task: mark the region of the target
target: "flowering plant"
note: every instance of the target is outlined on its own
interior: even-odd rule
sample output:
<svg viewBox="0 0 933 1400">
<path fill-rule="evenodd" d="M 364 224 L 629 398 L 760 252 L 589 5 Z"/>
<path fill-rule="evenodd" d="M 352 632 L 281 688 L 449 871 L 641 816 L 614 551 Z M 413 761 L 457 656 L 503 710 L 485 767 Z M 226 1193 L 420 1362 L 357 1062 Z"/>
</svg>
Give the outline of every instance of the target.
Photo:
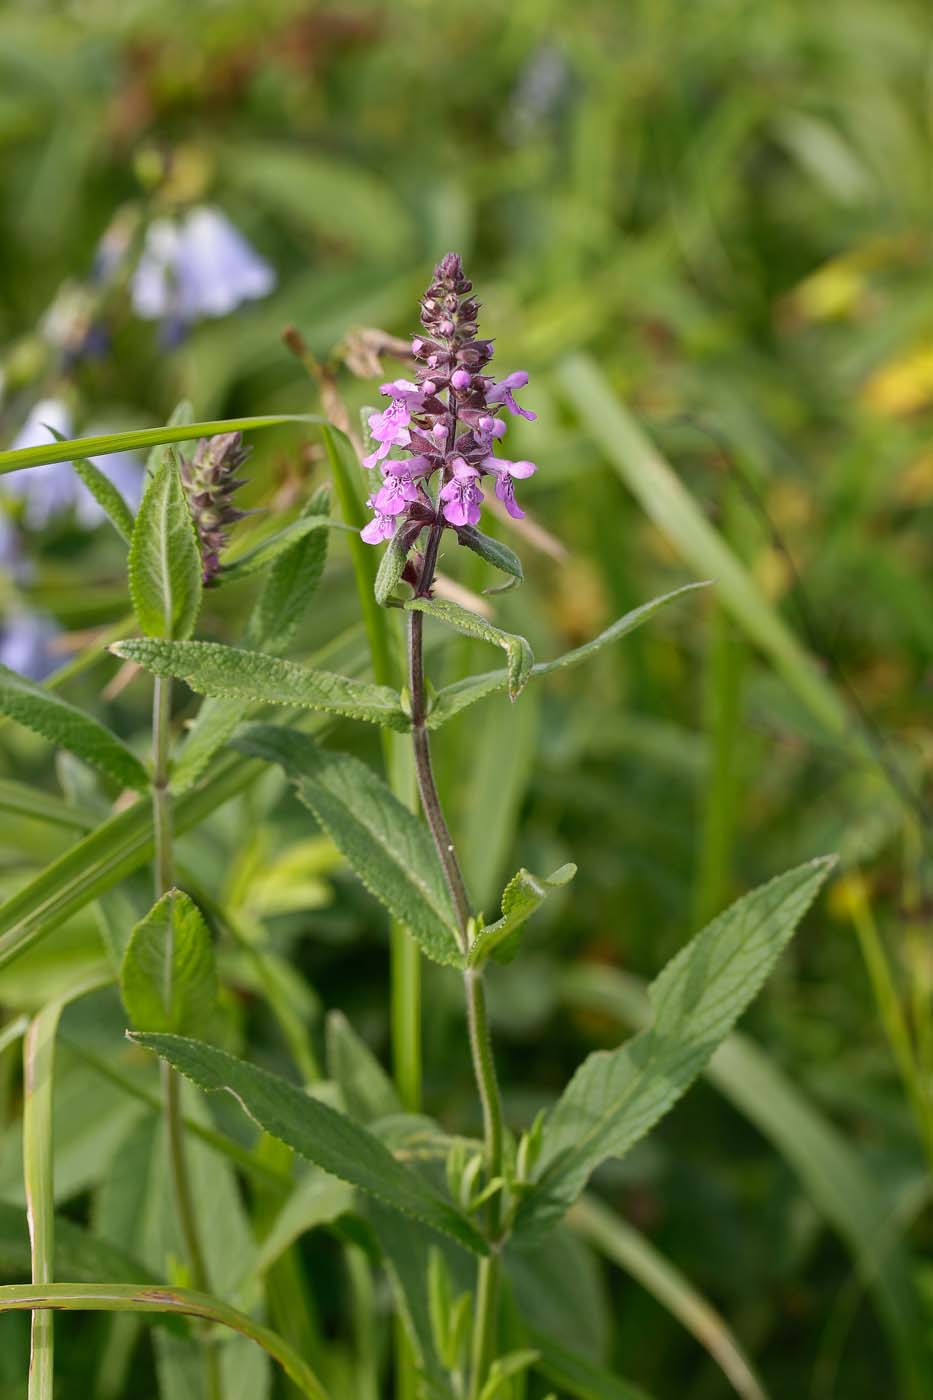
<svg viewBox="0 0 933 1400">
<path fill-rule="evenodd" d="M 31 1238 L 32 1283 L 0 1289 L 0 1309 L 31 1311 L 34 1396 L 52 1396 L 55 1309 L 79 1308 L 182 1315 L 194 1320 L 189 1334 L 155 1337 L 161 1369 L 185 1360 L 193 1395 L 231 1397 L 261 1349 L 312 1400 L 380 1391 L 385 1376 L 375 1362 L 348 1381 L 308 1308 L 295 1328 L 279 1303 L 297 1262 L 289 1249 L 311 1227 L 331 1226 L 346 1249 L 360 1299 L 383 1269 L 394 1297 L 397 1393 L 411 1400 L 511 1400 L 552 1387 L 580 1397 L 634 1395 L 629 1386 L 553 1336 L 541 1320 L 555 1306 L 548 1275 L 570 1247 L 566 1221 L 601 1163 L 625 1155 L 683 1095 L 756 994 L 827 875 L 826 859 L 795 868 L 738 901 L 687 943 L 653 983 L 643 1030 L 617 1047 L 588 1056 L 550 1107 L 529 1119 L 503 1104 L 487 1006 L 486 979 L 521 953 L 530 918 L 574 878 L 570 863 L 545 876 L 518 869 L 490 918 L 471 898 L 435 776 L 431 737 L 458 713 L 503 691 L 516 703 L 529 685 L 587 661 L 698 585 L 647 602 L 574 651 L 536 664 L 528 641 L 475 609 L 438 595 L 436 564 L 444 530 L 517 585 L 523 568 L 508 544 L 477 529 L 487 482 L 511 519 L 522 519 L 513 484 L 536 471 L 532 462 L 499 456 L 504 410 L 535 419 L 514 397 L 528 375 L 491 376 L 492 342 L 477 338 L 478 304 L 456 254 L 445 256 L 422 300 L 422 331 L 411 344 L 416 376 L 385 383 L 389 406 L 368 419 L 376 447 L 361 459 L 334 421 L 318 422 L 344 519 L 332 516 L 326 487 L 311 495 L 296 518 L 245 553 L 228 552 L 227 531 L 243 514 L 231 503 L 245 459 L 241 433 L 282 419 L 193 424 L 184 408 L 165 429 L 22 447 L 0 456 L 2 472 L 150 446 L 154 451 L 137 511 L 92 467 L 82 478 L 127 545 L 128 586 L 139 636 L 112 642 L 112 654 L 154 676 L 150 761 L 99 720 L 7 667 L 0 667 L 0 712 L 91 764 L 121 799 L 103 821 L 0 909 L 0 961 L 9 962 L 94 899 L 104 911 L 106 965 L 38 1011 L 25 1038 L 24 1172 Z M 325 1071 L 271 950 L 200 888 L 197 870 L 179 861 L 175 839 L 270 768 L 282 771 L 302 806 L 391 919 L 394 1081 L 344 1020 L 330 1022 Z M 62 1282 L 55 1244 L 51 1102 L 56 1025 L 68 1001 L 110 992 L 117 984 L 136 1059 L 159 1063 L 162 1161 L 172 1201 L 170 1245 L 137 1238 L 144 1257 L 92 1238 L 90 1276 Z M 459 982 L 482 1127 L 427 1115 L 422 1091 L 419 994 L 422 957 Z M 369 658 L 349 674 L 300 664 L 283 656 L 319 583 L 331 531 L 347 531 L 367 630 Z M 251 961 L 302 1083 L 232 1054 L 218 1009 L 232 950 Z M 501 648 L 506 665 L 432 690 L 425 677 L 425 619 Z M 250 576 L 262 581 L 239 647 L 193 638 L 205 589 Z M 234 1167 L 252 1184 L 257 1202 L 238 1272 L 222 1263 L 224 1242 L 206 1228 L 213 1193 L 222 1198 L 225 1226 L 243 1219 Z M 340 719 L 378 727 L 386 774 L 326 739 Z M 191 1087 L 229 1092 L 252 1121 L 209 1124 Z M 174 681 L 206 697 L 183 741 L 176 742 Z M 367 523 L 354 489 L 361 472 L 382 474 Z M 249 722 L 255 706 L 301 712 L 300 720 Z M 133 874 L 152 860 L 153 890 L 142 905 Z M 267 1394 L 268 1374 L 260 1369 L 251 1394 Z M 201 441 L 178 460 L 172 443 Z M 377 569 L 369 545 L 388 542 Z M 151 1134 L 135 1159 L 149 1162 Z"/>
</svg>

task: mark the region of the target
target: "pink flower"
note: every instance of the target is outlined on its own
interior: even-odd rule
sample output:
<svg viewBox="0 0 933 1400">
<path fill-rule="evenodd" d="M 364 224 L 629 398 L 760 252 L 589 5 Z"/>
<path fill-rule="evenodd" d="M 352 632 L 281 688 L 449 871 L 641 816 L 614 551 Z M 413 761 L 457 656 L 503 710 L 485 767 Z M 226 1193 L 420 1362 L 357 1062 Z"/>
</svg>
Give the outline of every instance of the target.
<svg viewBox="0 0 933 1400">
<path fill-rule="evenodd" d="M 535 420 L 536 414 L 520 407 L 513 397 L 512 390 L 524 387 L 528 382 L 529 377 L 526 371 L 520 370 L 512 373 L 504 379 L 493 385 L 486 395 L 486 401 L 490 404 L 503 402 L 512 413 L 531 421 Z"/>
<path fill-rule="evenodd" d="M 399 472 L 387 471 L 384 476 L 382 486 L 373 498 L 374 508 L 386 516 L 393 517 L 401 514 L 409 503 L 418 499 L 418 490 L 409 472 Z"/>
<path fill-rule="evenodd" d="M 483 459 L 483 466 L 496 477 L 496 495 L 504 504 L 509 515 L 513 518 L 519 519 L 524 518 L 524 514 L 515 500 L 513 483 L 515 479 L 524 479 L 534 474 L 537 469 L 533 462 L 525 460 L 514 462 L 493 456 L 489 456 Z"/>
<path fill-rule="evenodd" d="M 382 459 L 386 457 L 393 446 L 406 447 L 410 444 L 409 426 L 411 419 L 410 407 L 404 398 L 396 397 L 383 412 L 370 415 L 369 420 L 370 433 L 379 445 L 373 452 L 363 459 L 363 465 L 368 468 L 375 467 Z"/>
<path fill-rule="evenodd" d="M 371 495 L 368 500 L 368 504 L 374 511 L 374 519 L 360 530 L 360 537 L 366 542 L 374 545 L 391 538 L 394 534 L 396 522 L 393 516 L 385 513 L 377 507 L 375 495 Z"/>
<path fill-rule="evenodd" d="M 479 473 L 477 469 L 467 464 L 463 458 L 455 458 L 453 466 L 453 476 L 440 491 L 440 499 L 444 502 L 443 509 L 444 518 L 453 526 L 474 525 L 479 522 L 481 513 L 480 509 L 483 498 L 482 493 L 478 485 Z"/>
</svg>

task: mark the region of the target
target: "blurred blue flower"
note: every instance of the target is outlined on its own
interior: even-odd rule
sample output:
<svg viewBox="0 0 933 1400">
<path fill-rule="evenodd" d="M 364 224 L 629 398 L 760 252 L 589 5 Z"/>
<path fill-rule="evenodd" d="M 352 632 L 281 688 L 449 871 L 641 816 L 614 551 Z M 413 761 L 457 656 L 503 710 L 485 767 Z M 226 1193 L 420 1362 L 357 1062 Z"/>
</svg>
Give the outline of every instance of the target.
<svg viewBox="0 0 933 1400">
<path fill-rule="evenodd" d="M 209 206 L 197 206 L 179 222 L 157 219 L 147 229 L 144 247 L 132 279 L 131 292 L 134 309 L 142 318 L 160 320 L 182 328 L 199 319 L 225 316 L 242 303 L 270 294 L 277 280 L 273 268 L 259 256 L 219 209 Z"/>
<path fill-rule="evenodd" d="M 37 681 L 42 681 L 58 667 L 60 659 L 54 654 L 51 644 L 60 631 L 52 620 L 42 615 L 24 611 L 10 613 L 0 626 L 0 663 L 28 678 Z"/>
<path fill-rule="evenodd" d="M 59 462 L 11 473 L 0 479 L 0 488 L 23 500 L 26 524 L 40 530 L 58 515 L 73 510 L 78 523 L 85 528 L 93 528 L 105 519 L 105 514 L 75 473 L 69 462 Z M 60 400 L 50 398 L 37 401 L 11 446 L 16 449 L 38 446 L 54 440 L 56 433 L 69 438 L 73 431 L 72 417 L 67 405 Z M 141 497 L 144 472 L 143 464 L 135 453 L 124 452 L 96 457 L 91 459 L 123 495 L 131 509 L 135 510 Z"/>
</svg>

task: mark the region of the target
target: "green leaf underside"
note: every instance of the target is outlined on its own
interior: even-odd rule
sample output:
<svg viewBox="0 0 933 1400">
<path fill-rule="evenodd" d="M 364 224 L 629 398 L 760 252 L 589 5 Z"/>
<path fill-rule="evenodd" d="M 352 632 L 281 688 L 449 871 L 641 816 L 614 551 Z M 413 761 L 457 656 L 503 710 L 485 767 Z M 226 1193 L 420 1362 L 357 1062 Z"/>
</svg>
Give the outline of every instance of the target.
<svg viewBox="0 0 933 1400">
<path fill-rule="evenodd" d="M 541 905 L 552 891 L 568 884 L 575 876 L 578 867 L 569 862 L 547 877 L 537 877 L 524 868 L 520 869 L 505 888 L 501 903 L 502 917 L 492 924 L 482 927 L 471 946 L 467 961 L 471 967 L 493 955 L 500 961 L 510 961 L 518 947 L 515 936 L 527 920 Z"/>
<path fill-rule="evenodd" d="M 120 975 L 121 993 L 128 1015 L 138 1030 L 186 1032 L 202 1027 L 213 1010 L 217 996 L 217 977 L 211 937 L 200 911 L 187 894 L 172 889 L 163 896 L 133 930 L 123 958 Z"/>
<path fill-rule="evenodd" d="M 197 535 L 185 498 L 175 454 L 171 452 L 148 481 L 134 527 L 129 554 L 128 572 L 130 593 L 140 630 L 149 638 L 184 638 L 193 631 L 201 605 L 202 585 L 202 563 Z"/>
<path fill-rule="evenodd" d="M 220 697 L 239 698 L 253 702 L 324 711 L 406 732 L 410 726 L 408 717 L 402 711 L 398 694 L 389 688 L 324 671 L 315 670 L 284 659 L 217 643 L 196 641 L 170 642 L 141 639 L 115 642 L 109 649 L 116 655 L 135 662 L 156 675 L 180 678 L 197 692 Z"/>
<path fill-rule="evenodd" d="M 364 1123 L 403 1113 L 404 1108 L 394 1084 L 373 1053 L 340 1011 L 333 1011 L 327 1016 L 326 1029 L 327 1063 L 330 1076 L 339 1087 L 347 1110 L 351 1116 Z"/>
<path fill-rule="evenodd" d="M 297 536 L 270 566 L 243 633 L 245 646 L 277 655 L 287 648 L 321 580 L 328 552 L 328 532 L 314 529 L 310 534 Z M 183 793 L 199 778 L 214 755 L 224 747 L 254 702 L 249 699 L 207 696 L 204 700 L 173 764 L 171 782 L 172 792 Z M 318 489 L 307 502 L 301 520 L 326 514 L 330 490 L 325 486 Z"/>
<path fill-rule="evenodd" d="M 519 1207 L 517 1226 L 532 1233 L 559 1218 L 579 1195 L 593 1170 L 609 1156 L 622 1156 L 678 1101 L 753 999 L 826 878 L 835 858 L 821 858 L 785 873 L 736 902 L 696 936 L 662 971 L 649 990 L 655 1022 L 616 1050 L 595 1052 L 584 1061 L 545 1121 L 537 1183 Z"/>
<path fill-rule="evenodd" d="M 436 618 L 466 634 L 478 637 L 501 647 L 507 654 L 507 666 L 504 674 L 510 699 L 515 700 L 529 679 L 533 669 L 533 655 L 530 645 L 524 637 L 506 632 L 474 613 L 449 600 L 439 599 L 416 598 L 405 601 L 405 609 L 420 611 Z"/>
<path fill-rule="evenodd" d="M 321 516 L 303 516 L 262 541 L 246 553 L 224 562 L 222 572 L 223 581 L 234 581 L 252 575 L 268 566 L 296 543 L 311 534 L 333 528 L 338 529 L 343 528 L 341 523 L 321 514 Z"/>
<path fill-rule="evenodd" d="M 463 526 L 456 531 L 458 543 L 471 550 L 500 571 L 510 576 L 505 584 L 483 590 L 486 594 L 492 595 L 508 591 L 522 583 L 524 576 L 521 562 L 517 554 L 502 542 L 481 532 L 473 526 Z"/>
<path fill-rule="evenodd" d="M 318 415 L 284 414 L 178 424 L 77 439 L 66 439 L 37 446 L 0 452 L 0 475 L 26 468 L 83 458 L 88 458 L 179 442 L 236 431 L 249 431 L 290 424 L 321 424 L 323 420 Z"/>
<path fill-rule="evenodd" d="M 146 769 L 126 745 L 105 726 L 45 688 L 37 685 L 4 666 L 0 666 L 0 713 L 47 739 L 57 747 L 66 749 L 125 786 L 142 792 L 150 785 Z"/>
<path fill-rule="evenodd" d="M 174 1068 L 208 1092 L 229 1091 L 258 1126 L 331 1174 L 367 1192 L 403 1214 L 408 1215 L 457 1240 L 471 1251 L 485 1255 L 488 1247 L 471 1222 L 420 1177 L 396 1160 L 389 1150 L 363 1126 L 282 1079 L 204 1043 L 174 1035 L 132 1033 L 130 1038 L 168 1060 Z"/>
<path fill-rule="evenodd" d="M 607 645 L 620 639 L 647 621 L 658 611 L 669 603 L 697 589 L 709 586 L 707 580 L 688 584 L 650 601 L 627 613 L 590 641 L 551 661 L 533 663 L 525 680 L 533 680 L 558 670 L 570 668 L 586 661 Z M 508 669 L 474 675 L 441 689 L 435 697 L 427 718 L 428 727 L 435 730 L 462 710 L 511 684 Z"/>
<path fill-rule="evenodd" d="M 236 736 L 235 745 L 241 751 L 281 765 L 296 786 L 299 798 L 309 807 L 367 889 L 409 930 L 427 956 L 438 962 L 462 967 L 464 961 L 458 947 L 454 912 L 426 826 L 392 794 L 388 787 L 368 766 L 352 756 L 318 748 L 306 735 L 273 726 L 251 725 Z"/>
<path fill-rule="evenodd" d="M 329 1396 L 308 1365 L 280 1336 L 218 1298 L 191 1290 L 164 1285 L 51 1283 L 39 1285 L 9 1285 L 0 1287 L 0 1312 L 45 1309 L 63 1311 L 105 1311 L 190 1316 L 225 1326 L 255 1341 L 275 1359 L 303 1394 L 311 1400 L 329 1400 Z"/>
</svg>

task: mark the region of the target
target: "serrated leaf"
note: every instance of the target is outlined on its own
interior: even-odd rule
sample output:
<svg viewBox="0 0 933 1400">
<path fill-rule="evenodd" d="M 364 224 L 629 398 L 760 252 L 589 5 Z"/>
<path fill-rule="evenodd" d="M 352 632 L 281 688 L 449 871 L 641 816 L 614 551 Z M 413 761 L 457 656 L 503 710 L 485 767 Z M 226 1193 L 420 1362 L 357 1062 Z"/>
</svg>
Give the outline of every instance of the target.
<svg viewBox="0 0 933 1400">
<path fill-rule="evenodd" d="M 545 900 L 550 892 L 566 885 L 575 877 L 577 866 L 569 862 L 547 877 L 537 877 L 524 868 L 520 869 L 505 888 L 501 903 L 502 917 L 493 924 L 481 927 L 470 948 L 467 961 L 469 966 L 475 966 L 491 955 L 504 962 L 510 961 L 518 947 L 515 937 L 525 922 Z"/>
<path fill-rule="evenodd" d="M 510 699 L 515 701 L 532 673 L 533 655 L 530 645 L 524 637 L 503 631 L 485 619 L 453 602 L 443 599 L 414 598 L 403 603 L 406 609 L 422 612 L 435 617 L 460 631 L 495 644 L 505 650 L 507 657 L 507 665 L 505 676 Z"/>
<path fill-rule="evenodd" d="M 140 630 L 149 638 L 186 638 L 193 631 L 201 605 L 202 587 L 202 563 L 197 534 L 187 505 L 175 454 L 170 453 L 148 481 L 137 516 L 130 545 L 128 571 L 130 594 Z"/>
<path fill-rule="evenodd" d="M 472 1251 L 483 1255 L 489 1251 L 485 1242 L 467 1218 L 422 1179 L 399 1162 L 383 1144 L 360 1124 L 282 1079 L 201 1042 L 174 1035 L 133 1033 L 130 1038 L 168 1060 L 174 1068 L 207 1091 L 229 1091 L 260 1127 L 327 1172 L 367 1192 L 403 1214 L 409 1215 L 452 1237 Z"/>
<path fill-rule="evenodd" d="M 156 675 L 178 677 L 197 692 L 224 697 L 237 697 L 254 702 L 325 711 L 405 732 L 411 724 L 402 710 L 398 695 L 390 688 L 307 667 L 262 653 L 209 642 L 191 641 L 170 642 L 148 639 L 115 642 L 109 649 L 116 655 L 136 662 Z"/>
<path fill-rule="evenodd" d="M 507 583 L 491 588 L 484 589 L 484 593 L 491 595 L 508 591 L 522 583 L 524 575 L 521 562 L 517 554 L 501 541 L 486 535 L 474 527 L 468 525 L 456 529 L 458 543 L 470 549 L 496 568 L 511 577 Z"/>
<path fill-rule="evenodd" d="M 281 765 L 296 786 L 299 798 L 308 806 L 362 882 L 412 934 L 427 955 L 436 961 L 462 967 L 465 963 L 458 946 L 454 911 L 426 826 L 394 796 L 386 785 L 368 766 L 350 755 L 319 749 L 307 736 L 277 727 L 256 725 L 247 727 L 236 741 L 236 747 L 246 753 Z"/>
<path fill-rule="evenodd" d="M 142 1030 L 181 1032 L 201 1029 L 214 1008 L 217 996 L 217 976 L 211 937 L 200 911 L 187 894 L 174 888 L 165 894 L 134 928 L 123 958 L 120 973 L 120 988 L 124 1004 L 133 1025 Z"/>
<path fill-rule="evenodd" d="M 118 489 L 114 484 L 93 462 L 85 458 L 76 458 L 71 462 L 74 470 L 87 489 L 104 512 L 117 532 L 126 543 L 130 542 L 134 524 L 134 517 Z M 64 441 L 62 435 L 51 429 L 57 441 Z"/>
<path fill-rule="evenodd" d="M 334 1011 L 327 1016 L 326 1031 L 327 1061 L 329 1075 L 337 1084 L 348 1112 L 360 1121 L 365 1123 L 404 1112 L 403 1105 L 390 1078 L 370 1049 L 354 1030 L 342 1013 Z"/>
<path fill-rule="evenodd" d="M 827 876 L 835 858 L 821 858 L 785 873 L 736 902 L 703 930 L 665 967 L 648 991 L 654 1008 L 654 1024 L 614 1051 L 599 1051 L 587 1057 L 546 1119 L 536 1183 L 518 1208 L 517 1229 L 535 1233 L 561 1216 L 581 1192 L 591 1172 L 607 1157 L 624 1155 L 678 1101 L 755 996 Z"/>
<path fill-rule="evenodd" d="M 295 544 L 312 534 L 333 529 L 343 529 L 342 524 L 325 515 L 301 517 L 265 539 L 247 552 L 222 565 L 222 580 L 226 582 L 236 581 L 260 571 L 272 563 Z"/>
<path fill-rule="evenodd" d="M 658 597 L 626 614 L 589 642 L 549 662 L 540 662 L 532 665 L 527 679 L 537 679 L 554 671 L 571 667 L 586 661 L 604 647 L 626 635 L 647 621 L 660 609 L 681 596 L 709 585 L 704 581 L 689 584 Z M 438 728 L 459 712 L 491 694 L 506 687 L 510 681 L 508 669 L 471 676 L 441 689 L 434 698 L 427 720 L 428 729 Z"/>
<path fill-rule="evenodd" d="M 264 581 L 245 629 L 244 642 L 248 646 L 275 654 L 283 652 L 290 643 L 320 582 L 327 557 L 329 536 L 327 530 L 314 530 L 310 534 L 295 536 L 284 551 L 276 557 Z M 296 524 L 300 524 L 307 519 L 327 516 L 330 494 L 328 486 L 322 486 L 310 498 Z"/>
<path fill-rule="evenodd" d="M 128 747 L 104 725 L 53 693 L 4 666 L 0 666 L 0 713 L 41 735 L 59 748 L 67 749 L 127 787 L 143 792 L 150 784 L 146 769 Z"/>
</svg>

